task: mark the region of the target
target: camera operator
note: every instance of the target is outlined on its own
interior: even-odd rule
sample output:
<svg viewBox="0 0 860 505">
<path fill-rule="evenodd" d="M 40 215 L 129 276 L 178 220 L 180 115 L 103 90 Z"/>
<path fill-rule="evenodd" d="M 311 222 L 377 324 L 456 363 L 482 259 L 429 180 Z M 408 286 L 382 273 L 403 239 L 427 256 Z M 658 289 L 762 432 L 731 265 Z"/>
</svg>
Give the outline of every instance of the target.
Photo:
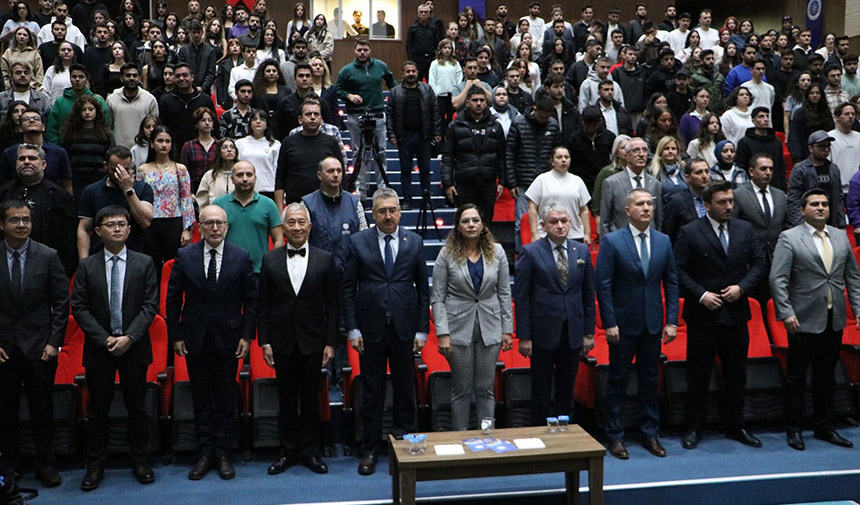
<svg viewBox="0 0 860 505">
<path fill-rule="evenodd" d="M 381 157 L 381 163 L 385 163 L 385 152 L 387 136 L 384 111 L 385 107 L 380 80 L 384 80 L 389 89 L 393 88 L 397 83 L 392 73 L 385 62 L 371 57 L 371 44 L 366 38 L 356 38 L 354 49 L 355 57 L 354 61 L 344 66 L 339 72 L 335 86 L 339 98 L 345 101 L 348 116 L 347 125 L 354 151 L 358 151 L 359 141 L 362 137 L 358 118 L 364 113 L 370 114 L 376 122 L 376 129 L 375 136 Z M 377 181 L 382 182 L 381 171 L 377 170 Z"/>
</svg>

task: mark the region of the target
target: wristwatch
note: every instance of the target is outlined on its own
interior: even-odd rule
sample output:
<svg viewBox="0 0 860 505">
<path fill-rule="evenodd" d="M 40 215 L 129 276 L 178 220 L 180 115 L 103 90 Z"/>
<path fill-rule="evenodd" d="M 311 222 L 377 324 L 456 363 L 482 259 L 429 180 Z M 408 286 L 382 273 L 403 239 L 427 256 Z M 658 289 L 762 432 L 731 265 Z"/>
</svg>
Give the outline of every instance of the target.
<svg viewBox="0 0 860 505">
<path fill-rule="evenodd" d="M 133 188 L 129 188 L 129 189 L 125 191 L 125 195 L 129 197 L 134 195 L 135 193 L 134 189 Z"/>
</svg>

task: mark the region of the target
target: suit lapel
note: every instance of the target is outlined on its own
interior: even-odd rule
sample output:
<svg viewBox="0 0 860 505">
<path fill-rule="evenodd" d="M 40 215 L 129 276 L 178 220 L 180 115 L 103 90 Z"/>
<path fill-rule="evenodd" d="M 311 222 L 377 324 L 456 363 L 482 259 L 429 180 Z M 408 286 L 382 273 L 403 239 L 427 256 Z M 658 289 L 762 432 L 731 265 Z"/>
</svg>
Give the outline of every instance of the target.
<svg viewBox="0 0 860 505">
<path fill-rule="evenodd" d="M 369 248 L 371 256 L 375 259 L 378 265 L 377 266 L 383 274 L 383 275 L 387 277 L 387 271 L 385 267 L 384 260 L 379 247 L 379 233 L 375 226 L 373 229 L 372 227 L 373 232 L 367 234 L 365 246 Z"/>
<path fill-rule="evenodd" d="M 641 267 L 641 259 L 639 253 L 636 248 L 635 240 L 629 227 L 624 227 L 622 230 L 622 239 L 627 248 L 628 254 L 633 262 L 635 264 L 639 266 L 638 270 L 643 279 L 645 275 Z M 651 271 L 650 262 L 653 257 L 653 239 L 650 244 L 652 253 L 649 257 L 649 272 Z"/>
<path fill-rule="evenodd" d="M 38 257 L 39 253 L 31 240 L 28 249 L 24 266 L 21 289 L 21 298 L 23 299 L 24 295 L 28 290 L 28 289 Z"/>
<path fill-rule="evenodd" d="M 397 239 L 399 243 L 394 265 L 394 271 L 396 271 L 400 265 L 402 261 L 407 261 L 403 258 L 409 257 L 408 256 L 400 254 L 406 252 L 411 245 L 408 241 L 407 237 L 406 232 L 402 227 L 398 227 L 398 237 Z"/>
<path fill-rule="evenodd" d="M 3 282 L 4 287 L 8 287 L 10 294 L 11 292 L 11 280 L 10 267 L 7 258 L 7 252 L 4 244 L 0 249 L 2 249 L 2 267 L 2 271 L 0 271 L 0 277 L 2 284 Z"/>
<path fill-rule="evenodd" d="M 100 251 L 97 255 L 95 263 L 94 283 L 93 284 L 96 289 L 96 292 L 101 294 L 104 302 L 104 309 L 106 314 L 110 314 L 109 299 L 109 289 L 107 281 L 105 255 L 104 251 Z M 125 278 L 129 278 L 127 274 Z"/>
<path fill-rule="evenodd" d="M 723 258 L 727 257 L 726 250 L 725 252 L 712 226 L 710 220 L 706 217 L 699 218 L 700 225 L 699 226 L 700 231 L 703 236 L 711 245 L 714 250 Z"/>
<path fill-rule="evenodd" d="M 556 285 L 559 289 L 563 289 L 560 279 L 556 262 L 552 250 L 554 246 L 547 236 L 542 239 L 541 247 L 539 249 L 539 253 L 541 258 L 547 266 L 547 270 L 551 273 L 551 277 L 553 278 Z"/>
<path fill-rule="evenodd" d="M 280 266 L 278 270 L 283 276 L 282 281 L 292 295 L 296 297 L 297 293 L 292 283 L 292 281 L 289 272 L 287 246 L 285 245 L 278 249 L 278 257 L 277 262 Z M 310 255 L 308 251 L 308 271 L 310 268 Z M 307 271 L 306 276 L 307 278 Z"/>
<path fill-rule="evenodd" d="M 804 227 L 800 229 L 800 237 L 801 241 L 815 260 L 816 263 L 825 274 L 827 274 L 824 264 L 812 237 L 809 233 L 807 229 Z M 831 244 L 833 244 L 833 240 L 831 240 Z M 834 256 L 835 258 L 835 251 Z"/>
</svg>

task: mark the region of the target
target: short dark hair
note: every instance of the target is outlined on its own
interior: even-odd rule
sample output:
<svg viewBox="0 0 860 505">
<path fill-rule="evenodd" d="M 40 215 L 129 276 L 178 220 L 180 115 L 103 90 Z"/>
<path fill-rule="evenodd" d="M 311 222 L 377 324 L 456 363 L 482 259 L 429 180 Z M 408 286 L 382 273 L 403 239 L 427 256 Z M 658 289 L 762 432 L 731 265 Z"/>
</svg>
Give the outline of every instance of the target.
<svg viewBox="0 0 860 505">
<path fill-rule="evenodd" d="M 700 157 L 695 157 L 697 158 L 692 158 L 686 161 L 684 165 L 684 171 L 685 175 L 690 175 L 694 168 L 693 164 L 700 163 L 705 163 L 706 166 L 709 167 L 708 161 Z"/>
<path fill-rule="evenodd" d="M 847 102 L 842 102 L 835 106 L 832 111 L 834 116 L 836 116 L 840 115 L 843 111 L 843 109 L 847 106 L 853 107 L 855 111 L 855 115 L 857 112 L 857 107 L 855 103 Z"/>
<path fill-rule="evenodd" d="M 111 217 L 124 217 L 130 225 L 131 220 L 129 212 L 126 208 L 118 205 L 110 205 L 105 207 L 104 207 L 98 211 L 94 219 L 94 224 L 96 227 L 101 226 L 105 219 Z"/>
<path fill-rule="evenodd" d="M 16 199 L 11 199 L 0 203 L 0 221 L 5 222 L 6 216 L 9 210 L 13 209 L 26 208 L 29 210 L 29 206 L 25 201 Z"/>
<path fill-rule="evenodd" d="M 854 62 L 858 62 L 858 55 L 856 54 L 848 54 L 843 60 L 843 64 L 845 63 Z"/>
<path fill-rule="evenodd" d="M 307 40 L 303 37 L 300 36 L 293 39 L 292 40 L 291 46 L 294 47 L 297 45 L 302 45 L 307 46 L 308 44 Z"/>
<path fill-rule="evenodd" d="M 360 46 L 366 46 L 370 47 L 372 45 L 367 37 L 357 37 L 354 43 L 354 47 Z"/>
<path fill-rule="evenodd" d="M 555 84 L 565 84 L 566 80 L 565 76 L 558 74 L 551 74 L 544 77 L 543 84 L 544 88 L 548 88 Z"/>
<path fill-rule="evenodd" d="M 251 81 L 247 79 L 241 79 L 234 85 L 234 90 L 238 92 L 239 89 L 243 87 L 248 86 L 253 88 L 253 85 Z"/>
<path fill-rule="evenodd" d="M 404 69 L 408 66 L 415 66 L 417 69 L 417 64 L 413 61 L 408 59 L 404 61 L 401 67 L 402 70 L 406 70 Z"/>
<path fill-rule="evenodd" d="M 834 63 L 831 63 L 826 66 L 824 70 L 824 74 L 827 75 L 832 71 L 837 70 L 841 73 L 842 71 L 842 66 Z"/>
<path fill-rule="evenodd" d="M 69 74 L 70 74 L 75 71 L 79 71 L 84 73 L 88 80 L 91 80 L 90 77 L 89 73 L 86 67 L 83 65 L 79 63 L 74 63 L 70 65 L 68 70 Z"/>
<path fill-rule="evenodd" d="M 732 189 L 732 182 L 724 180 L 720 180 L 718 181 L 713 181 L 706 186 L 702 193 L 702 197 L 703 201 L 709 204 L 711 203 L 713 195 L 720 192 L 731 191 Z"/>
<path fill-rule="evenodd" d="M 125 146 L 121 145 L 115 145 L 110 147 L 105 151 L 104 160 L 105 162 L 109 161 L 111 157 L 115 156 L 123 160 L 132 158 L 132 154 L 129 148 Z"/>
<path fill-rule="evenodd" d="M 542 112 L 555 112 L 555 107 L 551 99 L 548 96 L 544 95 L 535 100 L 534 110 Z"/>
<path fill-rule="evenodd" d="M 174 64 L 174 72 L 180 68 L 184 67 L 188 69 L 190 74 L 190 75 L 194 76 L 195 75 L 195 71 L 193 67 L 188 63 L 182 62 Z"/>
<path fill-rule="evenodd" d="M 476 94 L 480 94 L 486 98 L 486 92 L 485 88 L 481 85 L 472 85 L 467 91 L 466 95 L 467 101 L 472 96 Z"/>
<path fill-rule="evenodd" d="M 753 155 L 750 159 L 749 163 L 751 168 L 757 166 L 758 160 L 763 158 L 771 160 L 773 163 L 773 157 L 767 153 L 761 152 Z"/>
<path fill-rule="evenodd" d="M 822 195 L 826 197 L 829 203 L 829 197 L 827 193 L 822 189 L 818 187 L 814 187 L 804 192 L 801 198 L 801 208 L 804 209 L 810 196 L 817 195 Z"/>
<path fill-rule="evenodd" d="M 755 118 L 759 113 L 764 112 L 770 114 L 771 110 L 767 107 L 759 106 L 753 109 L 751 113 L 751 118 Z"/>
<path fill-rule="evenodd" d="M 599 108 L 595 105 L 591 105 L 584 108 L 580 116 L 582 124 L 593 124 L 603 120 L 603 115 Z"/>
<path fill-rule="evenodd" d="M 312 73 L 313 71 L 311 65 L 307 62 L 300 62 L 295 64 L 294 69 L 294 79 L 296 74 L 297 74 L 299 70 L 307 70 L 311 72 Z"/>
<path fill-rule="evenodd" d="M 124 74 L 126 70 L 133 69 L 139 71 L 139 70 L 136 64 L 132 62 L 128 62 L 123 64 L 120 68 L 120 75 Z"/>
</svg>

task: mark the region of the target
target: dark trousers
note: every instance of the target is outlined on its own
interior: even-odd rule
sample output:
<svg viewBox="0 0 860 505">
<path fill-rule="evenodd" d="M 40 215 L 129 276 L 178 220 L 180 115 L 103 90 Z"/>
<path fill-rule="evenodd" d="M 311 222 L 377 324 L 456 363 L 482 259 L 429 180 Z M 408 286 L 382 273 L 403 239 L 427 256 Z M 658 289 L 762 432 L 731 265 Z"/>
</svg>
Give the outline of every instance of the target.
<svg viewBox="0 0 860 505">
<path fill-rule="evenodd" d="M 320 424 L 319 389 L 322 357 L 321 353 L 306 355 L 301 353 L 297 348 L 291 353 L 277 353 L 274 357 L 279 396 L 280 413 L 279 428 L 282 456 L 300 455 L 310 457 L 318 454 L 320 446 Z"/>
<path fill-rule="evenodd" d="M 722 382 L 721 401 L 722 418 L 727 429 L 732 430 L 744 427 L 744 391 L 746 384 L 746 364 L 749 342 L 748 329 L 746 323 L 740 325 L 730 326 L 713 323 L 688 323 L 687 360 L 688 403 L 690 426 L 696 429 L 700 428 L 705 417 L 708 404 L 710 380 L 715 354 L 719 356 Z"/>
<path fill-rule="evenodd" d="M 833 330 L 832 318 L 833 314 L 831 309 L 828 315 L 828 322 L 825 331 L 819 334 L 805 333 L 788 334 L 789 345 L 785 378 L 786 383 L 785 394 L 786 430 L 790 433 L 798 433 L 802 431 L 803 412 L 807 369 L 812 365 L 811 384 L 813 403 L 813 417 L 814 429 L 823 431 L 832 429 L 831 420 L 835 382 L 835 367 L 840 356 L 842 330 Z"/>
<path fill-rule="evenodd" d="M 447 131 L 447 127 L 453 118 L 455 111 L 453 106 L 451 93 L 445 93 L 443 94 L 437 94 L 437 101 L 438 107 L 442 120 L 442 131 L 443 133 Z"/>
<path fill-rule="evenodd" d="M 22 385 L 27 398 L 38 466 L 53 462 L 53 433 L 52 429 L 53 417 L 53 406 L 51 392 L 57 367 L 57 358 L 46 362 L 39 360 L 31 360 L 24 356 L 18 346 L 6 351 L 10 358 L 0 366 L 0 450 L 6 463 L 15 462 L 19 457 L 18 434 L 19 410 Z"/>
<path fill-rule="evenodd" d="M 567 323 L 565 322 L 562 329 L 558 347 L 554 349 L 545 349 L 533 344 L 531 359 L 531 377 L 532 421 L 535 426 L 546 424 L 546 418 L 550 416 L 567 415 L 571 417 L 571 422 L 574 422 L 573 401 L 573 392 L 581 348 L 571 349 L 569 341 Z M 553 382 L 555 387 L 555 399 L 552 398 Z"/>
<path fill-rule="evenodd" d="M 200 453 L 211 458 L 218 458 L 229 455 L 232 434 L 235 428 L 235 416 L 238 403 L 238 393 L 236 379 L 238 361 L 235 356 L 222 356 L 214 352 L 204 350 L 202 353 L 185 355 L 191 388 L 196 436 Z"/>
<path fill-rule="evenodd" d="M 392 433 L 396 436 L 401 436 L 416 430 L 415 377 L 413 362 L 413 338 L 405 341 L 399 339 L 392 320 L 388 322 L 384 335 L 380 340 L 370 342 L 366 334 L 364 338 L 365 351 L 360 358 L 361 376 L 361 390 L 363 397 L 360 415 L 363 423 L 361 448 L 363 453 L 369 453 L 376 450 L 382 438 L 382 421 L 386 384 L 386 364 L 390 369 L 394 403 Z"/>
<path fill-rule="evenodd" d="M 429 70 L 432 62 L 434 58 L 432 53 L 425 55 L 415 55 L 414 60 L 416 64 L 418 72 L 418 81 L 422 81 L 427 82 L 429 75 Z"/>
<path fill-rule="evenodd" d="M 660 421 L 657 396 L 658 376 L 658 363 L 661 347 L 660 334 L 650 334 L 646 332 L 636 335 L 626 335 L 622 334 L 618 343 L 609 345 L 609 376 L 606 397 L 606 434 L 612 440 L 621 440 L 625 434 L 622 417 L 626 395 L 631 363 L 635 355 L 638 387 L 638 397 L 642 407 L 641 430 L 645 437 L 658 437 Z"/>
<path fill-rule="evenodd" d="M 422 132 L 404 131 L 402 136 L 398 142 L 398 149 L 400 165 L 402 195 L 407 201 L 411 196 L 411 184 L 413 167 L 412 162 L 415 158 L 419 170 L 421 191 L 429 191 L 430 187 L 430 160 L 432 147 L 430 143 L 430 139 L 425 139 Z M 407 118 L 406 121 L 415 121 L 420 122 L 422 118 Z"/>
<path fill-rule="evenodd" d="M 152 257 L 156 271 L 157 278 L 160 282 L 163 264 L 167 261 L 174 258 L 180 246 L 181 239 L 181 235 L 183 231 L 183 222 L 181 217 L 176 217 L 172 218 L 159 218 L 153 219 L 149 228 L 144 231 L 144 246 L 147 254 Z"/>
<path fill-rule="evenodd" d="M 477 180 L 458 181 L 455 185 L 457 195 L 455 198 L 455 203 L 458 207 L 466 203 L 471 203 L 477 206 L 481 210 L 484 223 L 489 223 L 493 221 L 494 210 L 496 199 L 496 181 L 489 179 L 475 179 Z"/>
<path fill-rule="evenodd" d="M 109 438 L 108 416 L 114 393 L 115 375 L 119 372 L 121 387 L 128 416 L 128 429 L 127 433 L 130 455 L 133 461 L 141 461 L 146 459 L 151 451 L 150 442 L 151 420 L 148 416 L 145 407 L 146 381 L 147 364 L 128 363 L 121 359 L 114 358 L 109 364 L 87 367 L 85 374 L 89 397 L 89 403 L 87 409 L 87 465 L 102 465 L 106 457 Z"/>
</svg>

